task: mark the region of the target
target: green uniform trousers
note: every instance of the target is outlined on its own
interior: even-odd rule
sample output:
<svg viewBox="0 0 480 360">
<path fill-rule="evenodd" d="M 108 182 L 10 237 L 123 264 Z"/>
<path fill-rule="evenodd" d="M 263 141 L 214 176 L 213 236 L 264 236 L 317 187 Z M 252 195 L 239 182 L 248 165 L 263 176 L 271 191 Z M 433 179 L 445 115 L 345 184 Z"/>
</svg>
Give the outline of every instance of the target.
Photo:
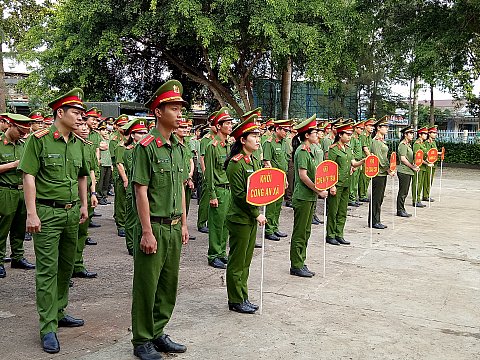
<svg viewBox="0 0 480 360">
<path fill-rule="evenodd" d="M 205 179 L 203 175 L 204 174 L 199 174 L 199 175 L 201 179 L 199 189 L 201 189 L 200 194 L 200 198 L 198 211 L 197 224 L 197 229 L 208 226 L 207 225 L 209 208 L 209 198 L 206 189 Z"/>
<path fill-rule="evenodd" d="M 219 187 L 215 188 L 218 201 L 218 207 L 209 207 L 208 212 L 209 243 L 208 256 L 208 260 L 209 262 L 217 258 L 227 257 L 226 248 L 228 237 L 228 230 L 225 225 L 226 216 L 230 205 L 231 198 L 230 189 L 226 189 Z"/>
<path fill-rule="evenodd" d="M 329 194 L 327 198 L 327 238 L 333 238 L 339 237 L 343 238 L 347 214 L 348 203 L 350 188 L 345 186 L 336 186 L 336 195 Z"/>
<path fill-rule="evenodd" d="M 292 234 L 290 248 L 290 256 L 291 268 L 298 269 L 303 268 L 306 258 L 306 253 L 309 237 L 310 239 L 312 221 L 315 201 L 310 201 L 293 199 L 294 219 L 293 231 Z"/>
<path fill-rule="evenodd" d="M 427 167 L 427 169 L 424 174 L 423 189 L 423 198 L 421 199 L 428 199 L 430 196 L 431 188 L 433 181 L 433 180 L 435 173 L 435 167 L 429 168 L 431 167 Z M 432 171 L 431 173 L 429 172 Z"/>
<path fill-rule="evenodd" d="M 229 303 L 241 303 L 248 299 L 248 285 L 249 269 L 253 255 L 255 244 L 257 229 L 257 224 L 241 224 L 232 222 L 228 220 L 225 222 L 230 234 L 229 241 L 229 251 L 228 264 L 226 274 L 226 279 L 228 299 Z"/>
<path fill-rule="evenodd" d="M 15 260 L 21 260 L 24 256 L 24 244 L 26 217 L 26 209 L 24 201 L 24 194 L 22 190 L 11 189 L 3 187 L 0 187 L 0 265 L 4 265 L 4 259 L 6 255 L 6 246 L 8 234 L 10 233 L 10 243 L 11 253 L 10 257 Z"/>
<path fill-rule="evenodd" d="M 283 198 L 282 196 L 281 198 L 274 202 L 266 206 L 266 214 L 267 222 L 265 226 L 265 233 L 266 235 L 270 235 L 274 233 L 279 231 L 278 224 L 279 226 L 279 219 L 282 206 Z"/>
<path fill-rule="evenodd" d="M 187 216 L 189 212 L 189 210 L 192 194 L 192 189 L 187 185 L 184 186 L 185 192 L 186 210 Z"/>
<path fill-rule="evenodd" d="M 412 200 L 413 204 L 418 203 L 416 202 L 421 202 L 422 198 L 421 196 L 423 187 L 423 183 L 425 175 L 425 171 L 420 170 L 414 174 L 412 181 Z"/>
<path fill-rule="evenodd" d="M 40 337 L 49 332 L 57 332 L 58 320 L 65 316 L 64 311 L 68 304 L 69 281 L 73 272 L 75 253 L 77 245 L 80 214 L 78 204 L 68 210 L 37 204 L 37 213 L 41 223 L 41 232 L 33 234 L 36 263 L 36 297 L 37 309 L 40 319 Z"/>
<path fill-rule="evenodd" d="M 357 168 L 353 173 L 351 176 L 350 181 L 350 188 L 349 201 L 354 202 L 358 201 L 359 197 L 359 185 L 361 173 L 362 172 L 360 168 Z"/>
<path fill-rule="evenodd" d="M 371 205 L 371 209 L 369 209 L 369 217 L 371 210 L 372 222 L 374 224 L 381 223 L 381 207 L 383 203 L 384 195 L 387 182 L 387 176 L 377 176 L 372 179 L 372 199 L 369 205 Z M 368 222 L 371 220 L 369 218 Z"/>
<path fill-rule="evenodd" d="M 398 172 L 399 186 L 398 192 L 397 195 L 397 213 L 399 212 L 406 211 L 405 208 L 405 202 L 410 186 L 411 181 L 413 177 L 413 175 L 406 174 Z"/>
<path fill-rule="evenodd" d="M 360 171 L 359 180 L 359 184 L 358 188 L 359 194 L 359 198 L 362 199 L 368 198 L 368 189 L 370 182 L 370 178 L 365 175 L 362 166 L 362 170 Z"/>
<path fill-rule="evenodd" d="M 77 246 L 75 256 L 74 268 L 73 272 L 80 272 L 85 270 L 83 259 L 83 252 L 85 248 L 85 242 L 88 236 L 88 228 L 93 215 L 94 210 L 91 206 L 91 198 L 88 194 L 88 212 L 89 216 L 87 220 L 83 223 L 79 224 L 78 237 Z"/>
<path fill-rule="evenodd" d="M 141 228 L 140 223 L 137 212 L 133 202 L 134 201 L 133 197 L 131 193 L 126 193 L 126 209 L 125 232 L 125 238 L 127 250 L 130 252 L 134 252 L 134 242 L 136 238 L 140 233 L 141 236 Z"/>
<path fill-rule="evenodd" d="M 175 225 L 152 223 L 152 230 L 157 242 L 157 253 L 146 255 L 140 248 L 141 237 L 139 235 L 134 241 L 134 270 L 132 296 L 132 330 L 133 336 L 132 341 L 133 345 L 137 346 L 157 338 L 163 334 L 163 330 L 172 315 L 176 300 L 180 257 L 182 245 L 181 238 L 181 222 Z"/>
<path fill-rule="evenodd" d="M 126 207 L 126 191 L 123 182 L 117 171 L 117 176 L 114 181 L 114 190 L 115 194 L 114 203 L 114 212 L 115 222 L 118 229 L 125 229 Z"/>
<path fill-rule="evenodd" d="M 288 167 L 287 176 L 288 186 L 286 190 L 285 188 L 285 192 L 284 199 L 287 201 L 292 201 L 292 199 L 294 188 L 294 179 L 295 169 L 294 165 L 293 156 L 292 156 L 288 163 Z"/>
</svg>

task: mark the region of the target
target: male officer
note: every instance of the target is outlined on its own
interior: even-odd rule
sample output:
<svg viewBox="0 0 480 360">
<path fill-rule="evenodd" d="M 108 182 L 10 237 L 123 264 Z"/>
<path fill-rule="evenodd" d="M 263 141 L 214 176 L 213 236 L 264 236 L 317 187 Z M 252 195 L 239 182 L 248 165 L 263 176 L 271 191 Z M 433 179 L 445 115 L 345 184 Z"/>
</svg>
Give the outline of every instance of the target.
<svg viewBox="0 0 480 360">
<path fill-rule="evenodd" d="M 430 197 L 430 192 L 434 177 L 435 173 L 435 163 L 429 164 L 424 176 L 423 187 L 423 196 L 422 201 L 428 201 L 432 202 L 435 200 Z M 437 126 L 435 126 L 428 128 L 428 137 L 425 142 L 426 152 L 433 148 L 438 149 L 436 143 L 437 131 Z"/>
<path fill-rule="evenodd" d="M 365 127 L 364 122 L 360 121 L 353 125 L 354 133 L 351 138 L 350 143 L 350 147 L 353 153 L 355 161 L 360 161 L 362 158 L 362 146 L 360 136 L 364 130 Z M 350 180 L 350 188 L 349 201 L 348 205 L 351 206 L 357 207 L 361 204 L 358 200 L 358 191 L 360 175 L 362 167 L 355 169 Z"/>
<path fill-rule="evenodd" d="M 160 352 L 186 352 L 186 346 L 173 342 L 164 332 L 164 328 L 170 319 L 176 300 L 180 256 L 182 244 L 188 244 L 188 235 L 183 182 L 185 170 L 181 151 L 177 140 L 173 133 L 179 126 L 182 115 L 181 108 L 185 102 L 182 98 L 183 89 L 181 83 L 171 79 L 160 87 L 146 105 L 155 114 L 157 126 L 135 146 L 133 158 L 132 178 L 136 206 L 142 230 L 141 238 L 134 241 L 134 265 L 132 315 L 132 326 L 134 354 L 142 360 L 162 359 Z"/>
<path fill-rule="evenodd" d="M 33 269 L 36 267 L 24 258 L 24 251 L 23 244 L 25 236 L 26 210 L 24 200 L 22 172 L 18 170 L 19 160 L 23 153 L 24 147 L 22 137 L 30 132 L 30 118 L 17 114 L 4 114 L 5 121 L 7 125 L 5 133 L 0 135 L 0 199 L 2 199 L 0 209 L 0 278 L 4 278 L 7 275 L 4 267 L 4 260 L 6 252 L 6 246 L 8 234 L 10 233 L 11 263 L 12 268 Z"/>
<path fill-rule="evenodd" d="M 82 150 L 83 142 L 72 134 L 84 114 L 83 91 L 78 87 L 48 104 L 53 110 L 55 120 L 51 128 L 38 131 L 29 137 L 19 167 L 24 173 L 24 187 L 27 212 L 26 230 L 34 234 L 34 246 L 36 258 L 36 296 L 37 308 L 40 318 L 40 333 L 43 350 L 49 353 L 58 353 L 60 348 L 56 333 L 58 327 L 69 327 L 82 326 L 85 322 L 65 314 L 65 309 L 68 304 L 69 281 L 72 274 L 78 235 L 78 224 L 84 222 L 88 218 L 87 199 L 87 170 Z"/>
<path fill-rule="evenodd" d="M 123 181 L 119 175 L 117 166 L 116 165 L 115 150 L 119 144 L 123 144 L 124 138 L 124 131 L 121 127 L 128 122 L 128 116 L 123 114 L 116 119 L 114 125 L 117 130 L 113 132 L 109 143 L 109 151 L 112 159 L 113 171 L 113 177 L 115 197 L 114 204 L 114 216 L 117 228 L 117 235 L 121 237 L 125 237 L 125 202 L 126 192 Z"/>
<path fill-rule="evenodd" d="M 209 238 L 208 261 L 209 265 L 216 268 L 225 269 L 227 261 L 226 246 L 228 238 L 228 230 L 225 225 L 226 216 L 230 203 L 230 187 L 224 164 L 226 159 L 230 152 L 230 146 L 227 141 L 228 136 L 232 130 L 232 118 L 230 115 L 230 111 L 227 107 L 223 107 L 217 113 L 211 124 L 217 128 L 217 134 L 214 139 L 207 145 L 205 152 L 205 183 L 206 195 L 209 200 L 208 220 L 209 232 Z"/>
<path fill-rule="evenodd" d="M 287 145 L 286 143 L 287 131 L 289 131 L 291 127 L 291 120 L 276 120 L 274 123 L 274 138 L 267 139 L 263 146 L 263 157 L 264 167 L 271 167 L 282 170 L 286 174 L 288 171 L 288 156 L 286 150 Z M 280 231 L 278 227 L 283 197 L 280 198 L 280 199 L 266 206 L 266 215 L 267 221 L 265 229 L 265 237 L 270 240 L 279 241 L 281 237 L 287 237 L 287 234 Z"/>
<path fill-rule="evenodd" d="M 372 141 L 371 135 L 374 129 L 374 125 L 377 119 L 374 118 L 369 118 L 365 123 L 365 129 L 363 133 L 359 136 L 362 148 L 363 153 L 361 158 L 365 158 L 371 154 L 370 149 Z M 359 178 L 359 202 L 369 202 L 368 196 L 367 196 L 369 184 L 371 179 L 365 175 L 364 171 L 361 171 Z"/>
<path fill-rule="evenodd" d="M 31 131 L 32 133 L 36 131 L 44 128 L 44 112 L 41 110 L 33 110 L 28 116 L 31 120 Z"/>
<path fill-rule="evenodd" d="M 0 114 L 0 134 L 3 134 L 8 128 L 8 124 L 6 114 Z"/>
</svg>

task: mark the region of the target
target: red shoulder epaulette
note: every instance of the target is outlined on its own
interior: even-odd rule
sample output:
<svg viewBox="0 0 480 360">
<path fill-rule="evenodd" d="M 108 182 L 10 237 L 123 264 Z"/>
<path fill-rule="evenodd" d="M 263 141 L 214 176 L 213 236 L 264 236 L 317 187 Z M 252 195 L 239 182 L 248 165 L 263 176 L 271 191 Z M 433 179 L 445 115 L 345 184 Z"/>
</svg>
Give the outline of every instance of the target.
<svg viewBox="0 0 480 360">
<path fill-rule="evenodd" d="M 239 162 L 238 161 L 243 158 L 243 154 L 240 153 L 238 154 L 233 157 L 232 156 L 232 160 L 235 162 Z"/>
<path fill-rule="evenodd" d="M 48 134 L 50 130 L 48 129 L 41 129 L 43 130 L 39 130 L 35 132 L 34 131 L 34 136 L 38 138 L 40 138 Z"/>
<path fill-rule="evenodd" d="M 310 152 L 311 152 L 311 151 L 310 147 L 305 144 L 302 146 L 302 150 L 304 150 Z"/>
<path fill-rule="evenodd" d="M 153 135 L 149 134 L 150 135 L 145 136 L 139 143 L 143 146 L 145 147 L 149 145 L 155 138 Z"/>
<path fill-rule="evenodd" d="M 218 145 L 218 141 L 216 140 L 215 139 L 212 143 L 212 145 L 216 147 Z"/>
</svg>

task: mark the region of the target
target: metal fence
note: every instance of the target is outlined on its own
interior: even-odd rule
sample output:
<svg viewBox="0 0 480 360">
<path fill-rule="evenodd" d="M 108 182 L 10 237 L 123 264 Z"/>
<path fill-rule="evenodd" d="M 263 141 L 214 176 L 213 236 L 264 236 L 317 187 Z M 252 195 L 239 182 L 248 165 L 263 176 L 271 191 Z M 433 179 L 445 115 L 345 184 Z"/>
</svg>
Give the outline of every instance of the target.
<svg viewBox="0 0 480 360">
<path fill-rule="evenodd" d="M 437 140 L 439 142 L 464 143 L 465 144 L 480 144 L 480 131 L 478 132 L 470 131 L 466 130 L 460 131 L 440 130 L 438 131 Z M 387 136 L 387 140 L 399 140 L 399 130 L 391 129 Z"/>
</svg>

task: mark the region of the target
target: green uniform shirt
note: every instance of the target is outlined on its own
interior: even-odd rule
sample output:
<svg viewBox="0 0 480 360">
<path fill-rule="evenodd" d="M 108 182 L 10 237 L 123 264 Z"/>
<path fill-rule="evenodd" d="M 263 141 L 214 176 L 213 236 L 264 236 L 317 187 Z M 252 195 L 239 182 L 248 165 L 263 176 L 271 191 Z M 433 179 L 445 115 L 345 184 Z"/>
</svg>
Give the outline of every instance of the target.
<svg viewBox="0 0 480 360">
<path fill-rule="evenodd" d="M 342 148 L 339 142 L 338 142 L 331 146 L 328 155 L 328 159 L 333 161 L 338 164 L 338 179 L 337 186 L 349 187 L 350 181 L 351 176 L 350 172 L 351 168 L 351 163 L 354 157 L 352 150 L 347 144 Z"/>
<path fill-rule="evenodd" d="M 246 203 L 247 189 L 247 178 L 255 171 L 261 168 L 259 160 L 252 156 L 248 158 L 242 150 L 241 155 L 244 155 L 240 159 L 240 154 L 232 158 L 229 163 L 226 171 L 231 187 L 231 200 L 229 209 L 227 213 L 227 219 L 232 222 L 243 224 L 254 224 L 259 214 L 259 207 Z"/>
<path fill-rule="evenodd" d="M 141 140 L 134 150 L 132 168 L 132 183 L 136 183 L 149 187 L 147 191 L 150 209 L 150 216 L 156 216 L 170 218 L 181 216 L 183 211 L 182 206 L 182 201 L 183 179 L 185 170 L 181 151 L 176 137 L 172 134 L 169 145 L 164 138 L 156 128 L 153 128 L 149 134 Z"/>
<path fill-rule="evenodd" d="M 86 167 L 89 173 L 87 177 L 88 188 L 87 192 L 90 192 L 90 187 L 92 183 L 92 179 L 89 172 L 93 170 L 96 174 L 99 168 L 97 159 L 96 154 L 96 149 L 95 144 L 91 143 L 91 141 L 86 141 L 88 142 L 84 142 L 83 150 L 84 152 L 84 156 L 86 164 Z"/>
<path fill-rule="evenodd" d="M 371 148 L 371 152 L 379 158 L 379 172 L 377 176 L 386 176 L 388 173 L 389 166 L 388 151 L 388 145 L 382 140 L 378 138 L 374 138 L 372 141 Z"/>
<path fill-rule="evenodd" d="M 326 154 L 329 152 L 330 147 L 333 143 L 334 139 L 331 138 L 330 134 L 329 134 L 323 138 L 321 143 L 322 147 L 323 153 Z"/>
<path fill-rule="evenodd" d="M 406 143 L 402 141 L 399 145 L 398 148 L 398 156 L 400 163 L 397 168 L 399 173 L 407 174 L 410 175 L 414 175 L 414 171 L 409 167 L 404 164 L 401 160 L 401 156 L 404 156 L 412 165 L 414 162 L 414 157 L 412 148 L 410 143 Z"/>
<path fill-rule="evenodd" d="M 422 150 L 424 154 L 424 155 L 423 159 L 426 160 L 427 154 L 427 149 L 425 143 L 426 142 L 420 142 L 422 141 L 417 139 L 414 144 L 413 147 L 413 152 L 415 157 L 415 153 L 419 150 Z M 420 167 L 420 171 L 426 171 L 428 166 L 422 163 L 423 164 Z"/>
<path fill-rule="evenodd" d="M 296 200 L 317 201 L 317 194 L 312 190 L 306 186 L 299 176 L 299 169 L 307 169 L 307 176 L 315 183 L 315 178 L 316 166 L 315 162 L 314 155 L 309 146 L 304 143 L 299 146 L 296 150 L 294 156 L 294 186 L 293 199 Z"/>
<path fill-rule="evenodd" d="M 215 139 L 215 135 L 212 131 L 208 131 L 210 132 L 204 136 L 200 141 L 200 151 L 199 155 L 201 156 L 205 156 L 205 154 L 207 146 L 211 141 Z"/>
<path fill-rule="evenodd" d="M 128 185 L 126 190 L 126 194 L 132 194 L 132 173 L 133 157 L 134 149 L 137 143 L 133 143 L 125 147 L 125 150 L 123 156 L 122 162 L 124 166 L 125 170 L 128 180 Z"/>
<path fill-rule="evenodd" d="M 24 141 L 20 139 L 17 142 L 13 143 L 8 140 L 3 133 L 0 137 L 0 165 L 13 162 L 21 159 L 24 149 Z M 12 169 L 6 172 L 0 173 L 0 186 L 4 185 L 15 186 L 21 185 L 23 183 L 22 172 L 18 168 Z"/>
<path fill-rule="evenodd" d="M 293 148 L 292 143 L 292 138 L 291 136 L 287 136 L 285 140 L 285 151 L 287 155 L 287 160 L 290 161 L 292 157 Z"/>
<path fill-rule="evenodd" d="M 272 139 L 273 140 L 268 140 L 264 143 L 263 148 L 263 160 L 270 161 L 272 167 L 282 170 L 286 173 L 288 170 L 288 161 L 287 154 L 285 150 L 286 144 L 286 140 Z"/>
<path fill-rule="evenodd" d="M 263 146 L 268 140 L 273 138 L 273 134 L 269 132 L 267 133 L 265 133 L 261 135 L 260 144 Z"/>
<path fill-rule="evenodd" d="M 362 150 L 365 156 L 367 156 L 367 155 L 363 150 L 364 147 L 366 147 L 370 150 L 372 139 L 370 135 L 365 131 L 364 133 L 363 133 L 359 136 L 361 144 Z"/>
<path fill-rule="evenodd" d="M 226 170 L 224 169 L 224 165 L 226 158 L 230 152 L 230 146 L 225 142 L 221 142 L 219 138 L 215 137 L 215 139 L 210 142 L 206 148 L 204 160 L 205 160 L 205 172 L 206 190 L 210 200 L 213 200 L 217 198 L 216 193 L 216 186 L 229 184 L 228 178 L 226 174 Z"/>
<path fill-rule="evenodd" d="M 183 144 L 179 142 L 179 144 L 184 162 L 184 168 L 185 168 L 183 181 L 186 181 L 189 177 L 190 172 L 191 170 L 191 166 L 190 161 L 193 157 L 193 154 L 189 143 L 187 142 L 186 141 L 186 137 Z"/>
<path fill-rule="evenodd" d="M 105 149 L 107 150 L 100 150 L 100 158 L 101 166 L 112 166 L 112 157 L 110 153 L 109 149 Z"/>
<path fill-rule="evenodd" d="M 92 129 L 89 134 L 88 139 L 88 140 L 92 142 L 94 146 L 94 148 L 99 148 L 100 144 L 101 140 L 102 142 L 102 137 L 100 133 L 99 133 L 95 130 Z"/>
<path fill-rule="evenodd" d="M 114 153 L 113 157 L 116 159 L 116 164 L 123 164 L 124 155 L 125 151 L 125 146 L 123 146 L 123 144 L 118 143 L 116 147 Z"/>
<path fill-rule="evenodd" d="M 36 199 L 53 200 L 66 203 L 79 200 L 78 189 L 78 177 L 89 175 L 86 162 L 83 153 L 83 142 L 71 133 L 67 142 L 65 142 L 63 136 L 59 133 L 53 124 L 49 130 L 41 130 L 29 137 L 25 145 L 24 153 L 20 161 L 19 169 L 28 174 L 35 176 L 36 190 Z"/>
<path fill-rule="evenodd" d="M 116 162 L 115 155 L 115 150 L 119 143 L 124 140 L 124 136 L 117 130 L 118 131 L 115 131 L 111 134 L 109 144 L 109 151 L 111 156 L 112 164 L 113 165 L 115 165 L 115 160 Z"/>
<path fill-rule="evenodd" d="M 321 144 L 312 144 L 311 146 L 311 150 L 313 153 L 315 161 L 316 166 L 318 166 L 324 159 L 324 155 Z"/>
<path fill-rule="evenodd" d="M 354 159 L 357 161 L 359 161 L 363 158 L 363 154 L 362 145 L 359 135 L 355 134 L 351 137 L 350 145 L 350 149 L 351 148 L 354 155 Z"/>
</svg>

